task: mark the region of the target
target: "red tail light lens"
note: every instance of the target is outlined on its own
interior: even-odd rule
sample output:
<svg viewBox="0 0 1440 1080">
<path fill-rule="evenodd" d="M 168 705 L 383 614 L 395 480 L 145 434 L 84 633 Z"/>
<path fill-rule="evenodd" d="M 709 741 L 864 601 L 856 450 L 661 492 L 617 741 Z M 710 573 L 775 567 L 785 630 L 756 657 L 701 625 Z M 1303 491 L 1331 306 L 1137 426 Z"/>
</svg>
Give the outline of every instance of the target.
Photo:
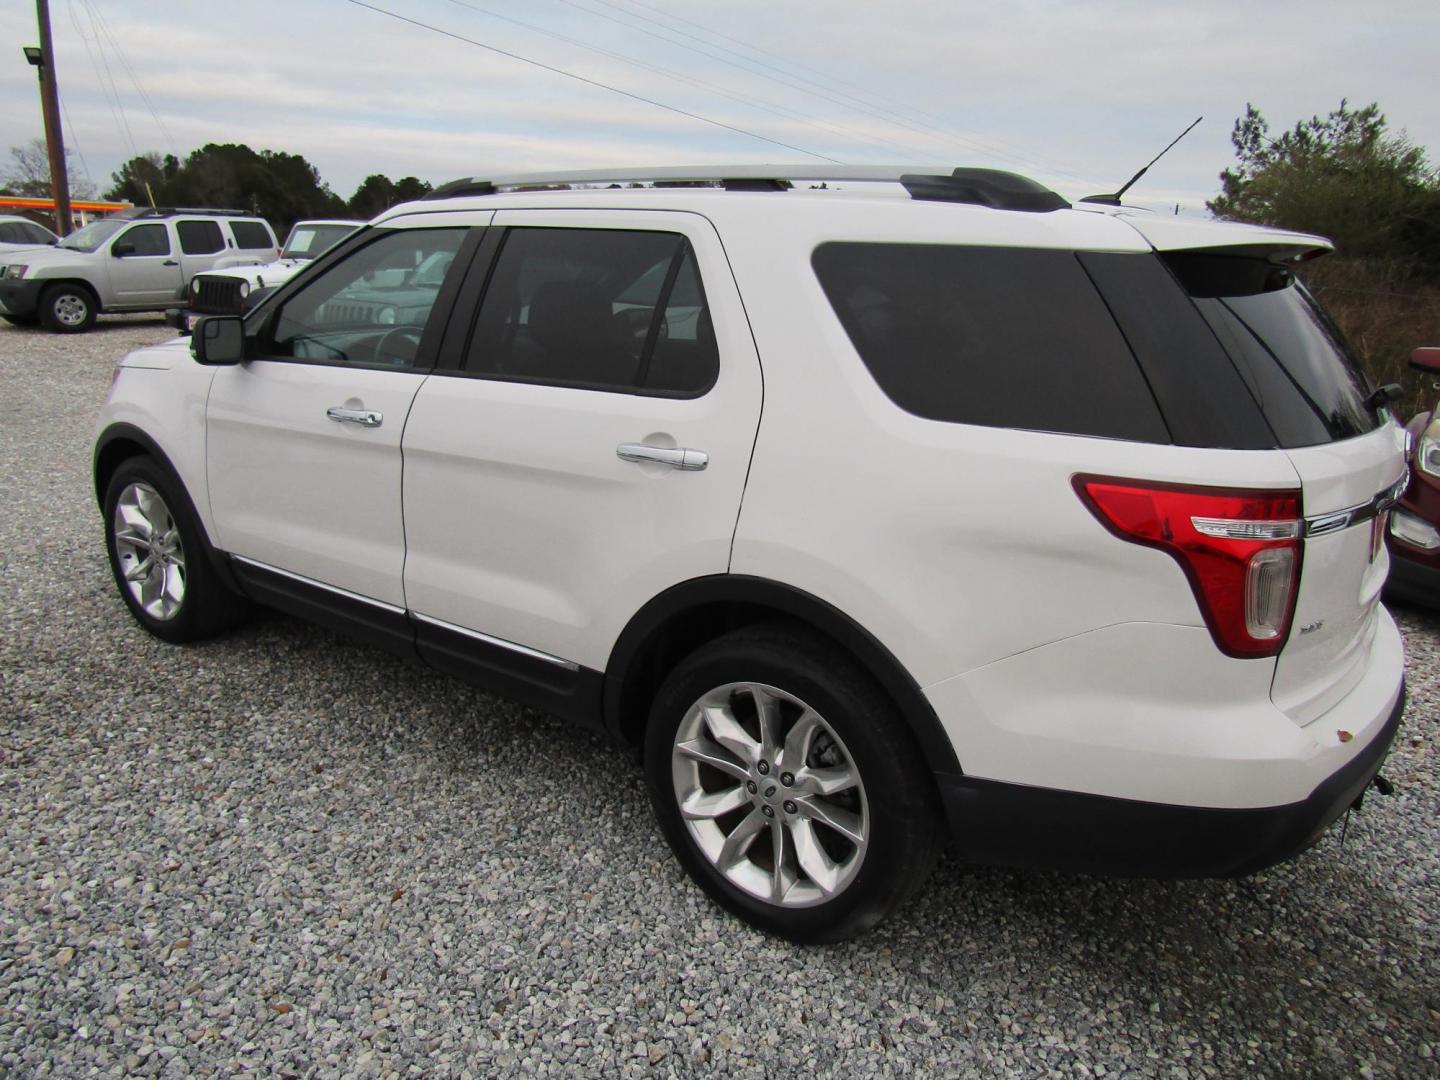
<svg viewBox="0 0 1440 1080">
<path fill-rule="evenodd" d="M 1190 582 L 1205 621 L 1219 649 L 1240 659 L 1277 655 L 1288 636 L 1298 588 L 1303 527 L 1298 491 L 1254 491 L 1157 484 L 1101 477 L 1076 476 L 1074 488 L 1104 526 L 1123 540 L 1163 550 L 1179 563 Z"/>
</svg>

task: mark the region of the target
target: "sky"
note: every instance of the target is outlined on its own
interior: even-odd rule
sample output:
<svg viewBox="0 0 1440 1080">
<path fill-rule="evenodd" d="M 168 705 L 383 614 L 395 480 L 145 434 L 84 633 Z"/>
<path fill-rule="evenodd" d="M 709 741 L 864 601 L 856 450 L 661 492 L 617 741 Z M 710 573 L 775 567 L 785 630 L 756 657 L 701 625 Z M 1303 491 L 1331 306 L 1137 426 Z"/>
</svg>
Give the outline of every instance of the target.
<svg viewBox="0 0 1440 1080">
<path fill-rule="evenodd" d="M 335 192 L 347 198 L 370 172 L 431 181 L 553 169 L 731 163 L 961 165 L 1003 168 L 1033 176 L 1071 198 L 1115 190 L 1199 115 L 1205 119 L 1126 195 L 1138 205 L 1202 214 L 1233 154 L 1230 130 L 1249 102 L 1261 109 L 1276 132 L 1339 104 L 1379 102 L 1389 121 L 1440 164 L 1440 7 L 1438 0 L 1168 2 L 1164 0 L 1022 0 L 1006 3 L 822 0 L 524 0 L 249 0 L 221 4 L 210 0 L 49 0 L 68 144 L 83 170 L 102 191 L 123 161 L 146 150 L 183 156 L 206 142 L 234 142 L 305 155 Z M 34 4 L 10 0 L 1 6 L 0 95 L 0 153 L 43 134 L 36 79 L 18 47 L 38 41 Z"/>
</svg>

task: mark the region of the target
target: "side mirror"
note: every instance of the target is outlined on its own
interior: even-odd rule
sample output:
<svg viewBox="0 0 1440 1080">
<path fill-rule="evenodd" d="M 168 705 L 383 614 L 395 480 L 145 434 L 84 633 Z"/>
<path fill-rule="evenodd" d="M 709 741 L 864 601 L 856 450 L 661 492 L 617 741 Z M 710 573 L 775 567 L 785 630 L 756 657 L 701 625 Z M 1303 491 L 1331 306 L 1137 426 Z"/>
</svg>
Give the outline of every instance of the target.
<svg viewBox="0 0 1440 1080">
<path fill-rule="evenodd" d="M 117 258 L 135 255 L 136 249 L 135 245 L 131 243 L 117 242 L 112 248 L 112 255 Z"/>
<path fill-rule="evenodd" d="M 198 363 L 211 366 L 235 365 L 243 361 L 245 341 L 243 320 L 237 316 L 211 316 L 200 319 L 194 326 L 191 337 L 191 352 Z"/>
<path fill-rule="evenodd" d="M 1415 369 L 1433 374 L 1440 374 L 1440 347 L 1421 347 L 1414 350 L 1409 361 L 1411 367 Z"/>
</svg>

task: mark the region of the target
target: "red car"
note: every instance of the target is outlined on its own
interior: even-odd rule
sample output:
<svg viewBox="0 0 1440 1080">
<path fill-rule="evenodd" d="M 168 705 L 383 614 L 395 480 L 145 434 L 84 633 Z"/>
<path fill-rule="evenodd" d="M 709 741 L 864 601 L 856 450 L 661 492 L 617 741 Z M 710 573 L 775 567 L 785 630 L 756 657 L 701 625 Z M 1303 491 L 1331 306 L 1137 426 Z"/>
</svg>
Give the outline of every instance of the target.
<svg viewBox="0 0 1440 1080">
<path fill-rule="evenodd" d="M 1388 533 L 1391 567 L 1385 589 L 1390 597 L 1432 607 L 1440 607 L 1440 408 L 1416 415 L 1408 424 L 1410 479 L 1404 495 L 1391 512 Z M 1440 377 L 1440 346 L 1415 349 L 1410 361 L 1412 368 Z"/>
</svg>

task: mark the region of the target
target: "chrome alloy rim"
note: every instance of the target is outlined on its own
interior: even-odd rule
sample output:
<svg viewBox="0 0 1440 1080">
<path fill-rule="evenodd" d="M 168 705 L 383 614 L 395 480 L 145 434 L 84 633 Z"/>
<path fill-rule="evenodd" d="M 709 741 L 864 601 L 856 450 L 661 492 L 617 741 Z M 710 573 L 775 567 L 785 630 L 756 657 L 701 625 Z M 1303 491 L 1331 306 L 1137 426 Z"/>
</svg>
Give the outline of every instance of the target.
<svg viewBox="0 0 1440 1080">
<path fill-rule="evenodd" d="M 177 615 L 184 600 L 186 583 L 185 559 L 177 525 L 161 496 L 149 485 L 137 482 L 129 485 L 122 491 L 114 511 L 113 527 L 115 550 L 122 578 L 133 599 L 146 614 L 157 620 L 168 621 Z"/>
<path fill-rule="evenodd" d="M 77 326 L 84 322 L 88 314 L 88 305 L 83 298 L 75 294 L 65 294 L 56 298 L 53 305 L 53 312 L 58 321 L 67 326 Z"/>
<path fill-rule="evenodd" d="M 763 683 L 732 683 L 710 690 L 688 709 L 677 731 L 672 756 L 672 781 L 677 802 L 688 832 L 704 855 L 727 880 L 750 895 L 784 908 L 803 908 L 826 902 L 842 892 L 855 878 L 867 850 L 870 826 L 864 785 L 845 744 L 820 714 L 794 695 Z"/>
</svg>

